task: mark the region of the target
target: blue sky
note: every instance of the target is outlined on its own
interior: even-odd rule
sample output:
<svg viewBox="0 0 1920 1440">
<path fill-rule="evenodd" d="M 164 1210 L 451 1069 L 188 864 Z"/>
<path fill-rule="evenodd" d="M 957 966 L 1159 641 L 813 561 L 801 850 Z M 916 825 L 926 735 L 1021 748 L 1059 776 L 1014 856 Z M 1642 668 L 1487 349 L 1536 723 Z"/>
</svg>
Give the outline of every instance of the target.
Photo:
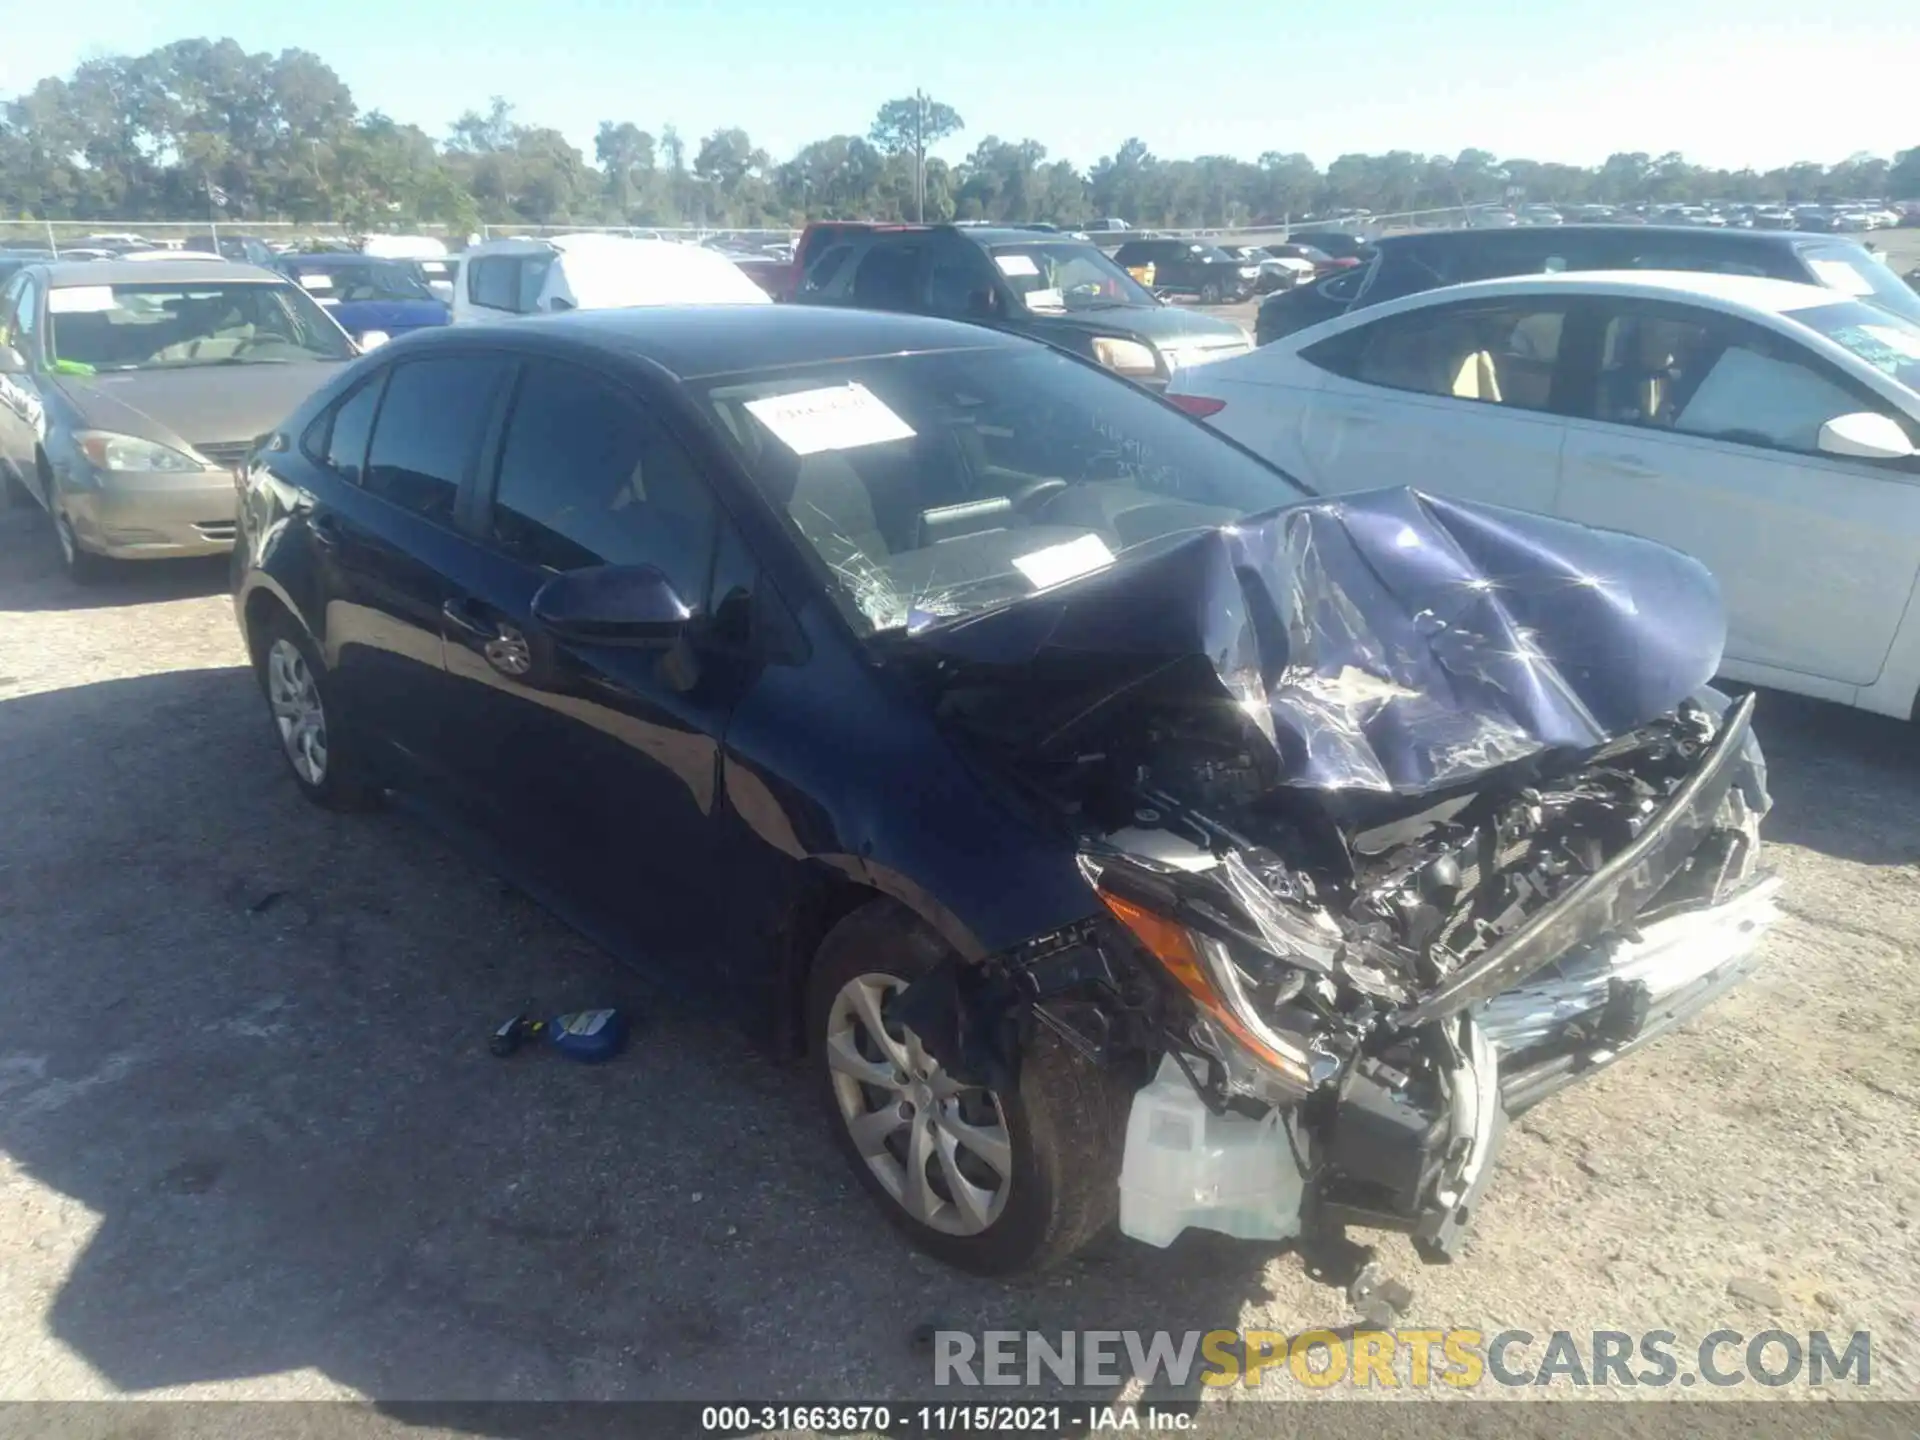
<svg viewBox="0 0 1920 1440">
<path fill-rule="evenodd" d="M 524 121 L 556 126 L 587 150 L 600 119 L 631 120 L 655 132 L 671 121 L 692 144 L 717 126 L 738 124 L 778 159 L 820 135 L 864 132 L 879 102 L 919 86 L 960 110 L 968 129 L 942 149 L 956 157 L 984 135 L 1037 140 L 1084 166 L 1136 133 L 1163 157 L 1301 150 L 1323 165 L 1343 151 L 1490 149 L 1502 157 L 1596 163 L 1612 150 L 1680 151 L 1700 163 L 1765 167 L 1805 158 L 1831 163 L 1859 150 L 1886 155 L 1920 143 L 1920 15 L 1911 0 L 1851 0 L 1839 7 L 1772 0 L 1420 0 L 1173 3 L 1168 0 L 528 0 L 305 0 L 292 4 L 245 0 L 89 0 L 65 7 L 38 0 L 0 0 L 0 96 L 14 93 L 93 54 L 137 52 L 185 35 L 231 36 L 251 50 L 313 49 L 343 76 L 360 102 L 441 135 L 456 114 L 502 93 Z"/>
</svg>

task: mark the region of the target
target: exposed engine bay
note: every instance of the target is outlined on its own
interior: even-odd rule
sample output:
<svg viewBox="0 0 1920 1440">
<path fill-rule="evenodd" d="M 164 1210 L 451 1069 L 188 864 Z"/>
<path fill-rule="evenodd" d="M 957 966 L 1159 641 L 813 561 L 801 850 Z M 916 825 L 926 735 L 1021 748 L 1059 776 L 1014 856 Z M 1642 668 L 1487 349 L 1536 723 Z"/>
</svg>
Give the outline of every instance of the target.
<svg viewBox="0 0 1920 1440">
<path fill-rule="evenodd" d="M 1069 824 L 1104 916 L 910 988 L 895 1009 L 952 1071 L 984 1085 L 1013 1083 L 1023 1026 L 1042 1025 L 1097 1064 L 1129 1067 L 1139 1080 L 1121 1180 L 1122 1230 L 1162 1246 L 1187 1226 L 1300 1242 L 1314 1255 L 1354 1257 L 1346 1226 L 1407 1231 L 1425 1259 L 1451 1259 L 1479 1206 L 1507 1120 L 1689 1016 L 1747 972 L 1778 884 L 1759 871 L 1759 823 L 1769 803 L 1749 697 L 1736 703 L 1704 686 L 1719 661 L 1718 614 L 1667 611 L 1658 632 L 1592 555 L 1567 552 L 1590 541 L 1647 592 L 1689 594 L 1686 559 L 1642 542 L 1385 491 L 1348 508 L 1285 512 L 1267 535 L 1230 535 L 1222 564 L 1174 556 L 1125 664 L 1076 638 L 1084 603 L 1029 620 L 939 646 L 934 674 L 952 719 L 1024 799 Z M 1165 610 L 1182 593 L 1226 627 L 1185 645 Z M 1424 550 L 1417 588 L 1393 567 Z M 1022 678 L 1017 708 L 1003 703 L 1009 672 Z"/>
</svg>

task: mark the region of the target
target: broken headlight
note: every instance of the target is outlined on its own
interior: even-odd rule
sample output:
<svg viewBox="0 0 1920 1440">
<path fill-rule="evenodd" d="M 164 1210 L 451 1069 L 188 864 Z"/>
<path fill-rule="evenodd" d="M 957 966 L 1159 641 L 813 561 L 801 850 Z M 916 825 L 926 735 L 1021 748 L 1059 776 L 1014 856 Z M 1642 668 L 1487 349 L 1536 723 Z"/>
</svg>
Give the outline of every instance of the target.
<svg viewBox="0 0 1920 1440">
<path fill-rule="evenodd" d="M 1255 999 L 1255 985 L 1226 942 L 1200 933 L 1103 888 L 1098 891 L 1101 901 L 1192 1000 L 1216 1037 L 1227 1036 L 1277 1080 L 1286 1100 L 1301 1099 L 1333 1073 L 1338 1061 L 1316 1049 L 1308 1028 L 1295 1029 L 1264 1014 Z M 1303 970 L 1266 1008 L 1277 1009 L 1310 979 Z"/>
</svg>

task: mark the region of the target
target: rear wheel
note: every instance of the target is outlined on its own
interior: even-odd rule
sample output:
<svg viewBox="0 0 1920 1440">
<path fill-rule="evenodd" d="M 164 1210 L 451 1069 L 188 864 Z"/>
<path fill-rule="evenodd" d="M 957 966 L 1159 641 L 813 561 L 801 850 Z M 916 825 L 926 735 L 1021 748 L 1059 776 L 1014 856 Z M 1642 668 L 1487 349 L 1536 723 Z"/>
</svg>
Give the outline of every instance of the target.
<svg viewBox="0 0 1920 1440">
<path fill-rule="evenodd" d="M 258 653 L 257 670 L 281 751 L 302 794 L 314 803 L 333 810 L 364 810 L 378 804 L 379 790 L 368 777 L 357 742 L 333 694 L 325 669 L 311 640 L 288 618 L 279 614 L 265 624 Z"/>
<path fill-rule="evenodd" d="M 1071 1255 L 1102 1230 L 1116 1214 L 1118 1175 L 1131 1087 L 1061 1044 L 1053 1034 L 1037 1026 L 1023 1058 L 1018 1088 L 1006 1095 L 962 1083 L 928 1055 L 915 1034 L 885 1017 L 886 1001 L 943 959 L 944 944 L 902 905 L 881 899 L 844 918 L 824 939 L 810 978 L 807 1010 L 810 1059 L 835 1139 L 861 1182 L 897 1228 L 922 1250 L 962 1269 L 989 1275 L 1039 1269 Z"/>
<path fill-rule="evenodd" d="M 1210 304 L 1219 304 L 1222 298 L 1222 290 L 1220 284 L 1216 281 L 1209 281 L 1204 283 L 1199 292 L 1199 299 L 1201 303 Z"/>
</svg>

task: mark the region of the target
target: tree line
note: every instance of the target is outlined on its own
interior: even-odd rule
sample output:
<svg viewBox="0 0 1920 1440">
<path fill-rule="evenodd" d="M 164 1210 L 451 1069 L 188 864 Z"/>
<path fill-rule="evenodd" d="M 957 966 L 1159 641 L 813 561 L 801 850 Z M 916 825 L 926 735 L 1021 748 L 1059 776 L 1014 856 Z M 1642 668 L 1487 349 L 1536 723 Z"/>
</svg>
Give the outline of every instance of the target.
<svg viewBox="0 0 1920 1440">
<path fill-rule="evenodd" d="M 138 56 L 88 59 L 66 77 L 48 77 L 0 108 L 0 215 L 12 219 L 140 222 L 162 219 L 278 220 L 367 230 L 439 225 L 463 234 L 487 223 L 788 227 L 812 218 L 1043 220 L 1070 227 L 1102 215 L 1159 227 L 1276 223 L 1358 207 L 1378 214 L 1459 207 L 1515 199 L 1560 203 L 1815 203 L 1846 198 L 1920 198 L 1920 145 L 1889 159 L 1859 153 L 1833 166 L 1804 162 L 1761 172 L 1696 166 L 1679 154 L 1616 153 L 1594 168 L 1491 154 L 1342 154 L 1323 169 L 1299 152 L 1164 160 L 1134 137 L 1084 171 L 1035 140 L 983 136 L 957 164 L 924 152 L 966 128 L 954 107 L 916 95 L 882 105 L 867 133 L 826 136 L 780 161 L 732 126 L 691 142 L 669 123 L 654 132 L 629 119 L 601 122 L 590 157 L 557 130 L 522 120 L 504 97 L 457 117 L 443 137 L 356 105 L 348 85 L 315 53 L 249 53 L 232 40 L 183 39 Z"/>
</svg>

